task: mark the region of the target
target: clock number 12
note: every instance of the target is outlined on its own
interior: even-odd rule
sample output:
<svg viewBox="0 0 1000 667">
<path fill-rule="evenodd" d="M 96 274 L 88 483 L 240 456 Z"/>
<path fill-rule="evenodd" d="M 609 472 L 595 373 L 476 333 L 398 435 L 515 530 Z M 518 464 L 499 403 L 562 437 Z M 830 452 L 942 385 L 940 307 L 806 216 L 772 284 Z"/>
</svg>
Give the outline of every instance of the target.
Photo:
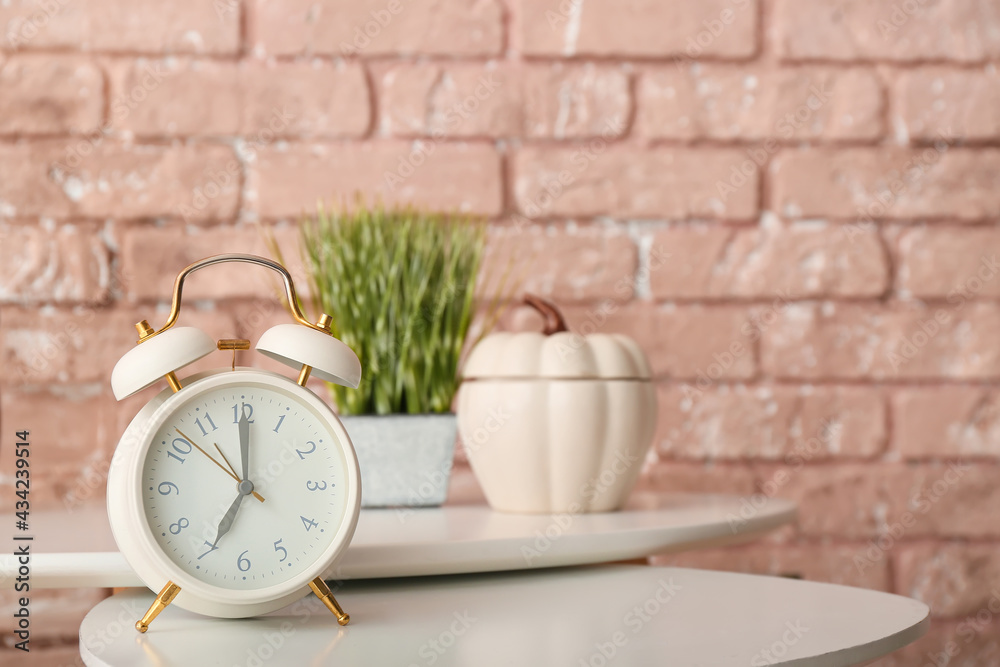
<svg viewBox="0 0 1000 667">
<path fill-rule="evenodd" d="M 241 408 L 240 404 L 234 404 L 233 409 L 234 415 L 234 419 L 233 423 L 235 424 L 239 423 L 241 411 L 246 413 L 248 423 L 254 423 L 254 420 L 251 418 L 253 414 L 253 406 L 244 402 Z"/>
</svg>

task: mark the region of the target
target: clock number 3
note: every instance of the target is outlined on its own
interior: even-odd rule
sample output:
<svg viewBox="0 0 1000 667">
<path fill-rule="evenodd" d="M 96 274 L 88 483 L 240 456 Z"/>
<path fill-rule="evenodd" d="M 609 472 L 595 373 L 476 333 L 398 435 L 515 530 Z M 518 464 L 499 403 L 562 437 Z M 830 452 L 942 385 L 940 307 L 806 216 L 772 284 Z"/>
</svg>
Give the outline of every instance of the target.
<svg viewBox="0 0 1000 667">
<path fill-rule="evenodd" d="M 321 491 L 327 489 L 327 485 L 326 481 L 314 482 L 308 479 L 306 483 L 307 490 L 312 491 Z"/>
<path fill-rule="evenodd" d="M 276 553 L 280 551 L 283 554 L 279 561 L 279 562 L 283 562 L 287 559 L 288 555 L 287 549 L 280 545 L 283 540 L 280 539 L 274 542 L 274 549 Z"/>
</svg>

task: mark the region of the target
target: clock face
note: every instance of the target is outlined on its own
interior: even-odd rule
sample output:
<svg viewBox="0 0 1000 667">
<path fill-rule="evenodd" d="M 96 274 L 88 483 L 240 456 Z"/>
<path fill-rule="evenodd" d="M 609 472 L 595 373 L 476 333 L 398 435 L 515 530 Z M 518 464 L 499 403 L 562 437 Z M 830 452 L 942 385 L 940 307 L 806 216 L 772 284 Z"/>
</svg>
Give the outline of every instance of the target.
<svg viewBox="0 0 1000 667">
<path fill-rule="evenodd" d="M 348 468 L 338 437 L 314 408 L 297 398 L 293 390 L 271 385 L 233 383 L 202 390 L 180 404 L 154 433 L 140 475 L 143 511 L 152 536 L 169 560 L 192 577 L 214 586 L 239 590 L 259 589 L 280 584 L 312 568 L 333 540 L 345 518 L 348 504 Z M 246 476 L 242 452 L 247 451 Z"/>
</svg>

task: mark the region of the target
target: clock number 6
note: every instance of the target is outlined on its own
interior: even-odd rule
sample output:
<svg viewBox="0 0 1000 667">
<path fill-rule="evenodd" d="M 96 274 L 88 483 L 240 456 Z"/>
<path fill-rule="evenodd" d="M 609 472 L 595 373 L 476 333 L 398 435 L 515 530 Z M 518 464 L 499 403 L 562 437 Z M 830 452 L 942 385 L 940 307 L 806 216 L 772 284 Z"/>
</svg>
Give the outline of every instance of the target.
<svg viewBox="0 0 1000 667">
<path fill-rule="evenodd" d="M 281 546 L 279 546 L 283 540 L 281 539 L 274 542 L 274 548 L 275 552 L 282 552 L 282 556 L 278 562 L 283 562 L 287 559 L 288 555 L 287 549 Z"/>
<path fill-rule="evenodd" d="M 249 570 L 251 566 L 251 562 L 244 556 L 249 552 L 246 550 L 240 554 L 237 560 L 238 569 L 242 572 L 245 572 Z"/>
<path fill-rule="evenodd" d="M 312 491 L 321 491 L 327 489 L 327 485 L 326 481 L 314 482 L 308 479 L 306 483 L 307 490 Z"/>
</svg>

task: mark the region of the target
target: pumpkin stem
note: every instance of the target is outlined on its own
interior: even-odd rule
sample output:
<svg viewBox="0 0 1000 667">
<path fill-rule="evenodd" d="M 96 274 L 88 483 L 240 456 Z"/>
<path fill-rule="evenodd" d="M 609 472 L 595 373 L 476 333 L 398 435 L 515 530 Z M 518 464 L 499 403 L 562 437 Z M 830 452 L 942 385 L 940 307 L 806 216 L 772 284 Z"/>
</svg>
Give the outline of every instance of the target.
<svg viewBox="0 0 1000 667">
<path fill-rule="evenodd" d="M 553 303 L 533 294 L 525 294 L 523 298 L 523 302 L 537 311 L 542 315 L 545 320 L 544 328 L 542 333 L 546 336 L 561 332 L 565 332 L 569 330 L 566 322 L 561 312 Z"/>
</svg>

